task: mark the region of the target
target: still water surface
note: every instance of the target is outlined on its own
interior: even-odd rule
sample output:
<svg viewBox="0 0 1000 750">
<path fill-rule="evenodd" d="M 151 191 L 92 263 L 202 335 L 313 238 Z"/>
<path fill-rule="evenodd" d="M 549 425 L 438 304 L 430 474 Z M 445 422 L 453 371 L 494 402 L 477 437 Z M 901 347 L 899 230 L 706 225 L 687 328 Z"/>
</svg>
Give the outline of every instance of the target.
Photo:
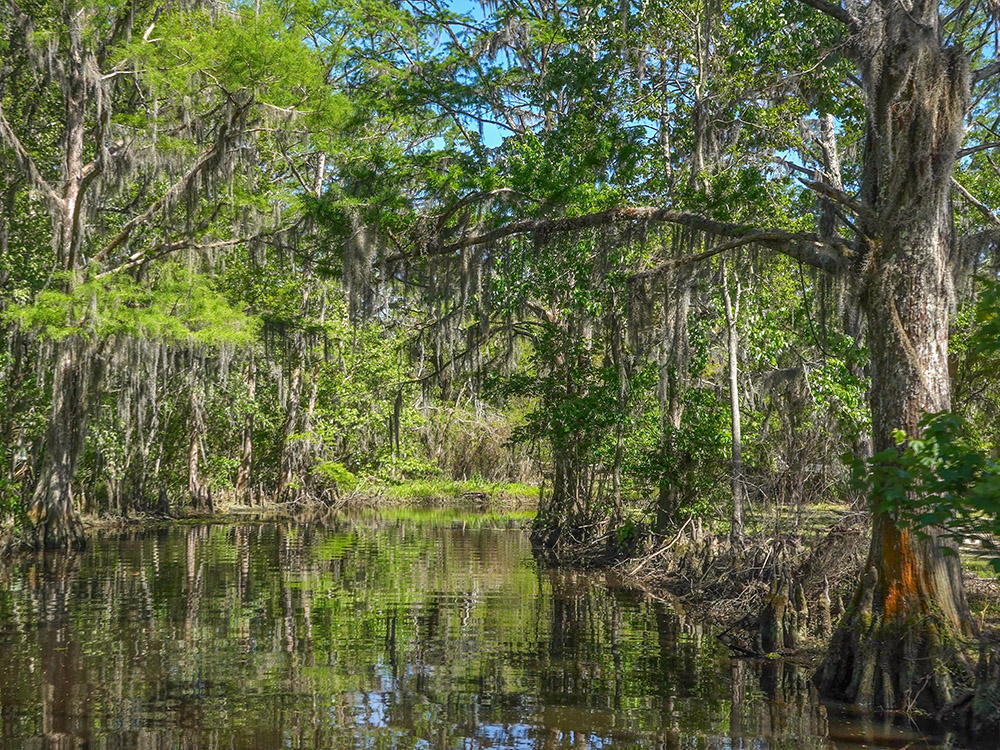
<svg viewBox="0 0 1000 750">
<path fill-rule="evenodd" d="M 906 730 L 839 718 L 814 700 L 805 675 L 784 664 L 738 661 L 707 632 L 674 609 L 615 586 L 600 575 L 538 567 L 524 531 L 483 527 L 483 518 L 413 510 L 347 519 L 323 526 L 287 522 L 184 526 L 101 536 L 84 555 L 20 560 L 0 571 L 0 748 L 711 748 L 939 748 L 961 746 Z"/>
</svg>

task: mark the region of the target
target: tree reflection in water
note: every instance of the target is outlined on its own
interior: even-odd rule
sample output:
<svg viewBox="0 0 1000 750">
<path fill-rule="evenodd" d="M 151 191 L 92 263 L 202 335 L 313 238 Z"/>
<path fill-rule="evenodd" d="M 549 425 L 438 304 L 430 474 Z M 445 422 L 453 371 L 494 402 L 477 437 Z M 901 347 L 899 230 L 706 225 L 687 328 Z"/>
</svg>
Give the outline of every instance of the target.
<svg viewBox="0 0 1000 750">
<path fill-rule="evenodd" d="M 327 526 L 287 523 L 190 526 L 102 536 L 85 555 L 51 555 L 13 560 L 0 573 L 0 736 L 3 747 L 102 748 L 314 747 L 751 748 L 808 748 L 942 746 L 901 730 L 834 715 L 817 702 L 806 671 L 782 663 L 738 660 L 679 609 L 635 595 L 593 573 L 538 568 L 523 531 L 491 528 L 475 518 L 409 510 L 340 520 Z"/>
</svg>

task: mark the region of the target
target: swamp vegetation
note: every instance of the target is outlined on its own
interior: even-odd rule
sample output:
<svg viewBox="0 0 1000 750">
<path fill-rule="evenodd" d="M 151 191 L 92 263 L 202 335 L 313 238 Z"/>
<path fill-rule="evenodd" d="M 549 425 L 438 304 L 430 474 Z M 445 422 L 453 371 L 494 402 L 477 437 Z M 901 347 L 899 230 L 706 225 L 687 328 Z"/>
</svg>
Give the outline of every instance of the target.
<svg viewBox="0 0 1000 750">
<path fill-rule="evenodd" d="M 1000 663 L 988 596 L 971 612 L 960 550 L 1000 572 L 1000 215 L 999 12 L 994 2 L 910 0 L 679 0 L 675 2 L 450 2 L 5 0 L 0 18 L 0 545 L 11 552 L 85 547 L 84 519 L 199 514 L 266 505 L 320 512 L 366 498 L 421 496 L 412 481 L 484 505 L 497 496 L 537 496 L 532 542 L 543 559 L 612 563 L 692 593 L 738 600 L 759 620 L 752 653 L 781 652 L 800 629 L 830 645 L 814 679 L 821 695 L 861 708 L 941 715 L 978 730 L 1000 723 Z M 66 565 L 64 594 L 83 562 L 56 555 L 36 564 Z"/>
</svg>

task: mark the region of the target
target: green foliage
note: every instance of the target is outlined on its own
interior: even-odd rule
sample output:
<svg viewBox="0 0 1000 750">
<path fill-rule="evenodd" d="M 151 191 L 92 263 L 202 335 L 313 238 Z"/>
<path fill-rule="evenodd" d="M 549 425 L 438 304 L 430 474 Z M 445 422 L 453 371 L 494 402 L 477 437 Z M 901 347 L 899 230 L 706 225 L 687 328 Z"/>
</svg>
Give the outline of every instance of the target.
<svg viewBox="0 0 1000 750">
<path fill-rule="evenodd" d="M 23 362 L 0 361 L 0 401 L 12 406 L 0 422 L 0 491 L 9 510 L 23 501 L 29 460 L 40 452 L 51 393 L 24 372 L 44 373 L 50 341 L 87 336 L 112 363 L 96 403 L 81 469 L 88 496 L 147 503 L 162 483 L 182 503 L 193 444 L 204 480 L 216 491 L 232 491 L 245 443 L 252 445 L 252 489 L 267 495 L 290 460 L 294 488 L 419 479 L 430 487 L 477 475 L 481 482 L 573 475 L 586 513 L 642 519 L 661 485 L 683 489 L 683 513 L 721 517 L 727 502 L 728 407 L 724 316 L 714 260 L 673 268 L 676 260 L 708 249 L 719 239 L 689 228 L 622 223 L 569 234 L 537 232 L 444 252 L 460 239 L 523 220 L 576 217 L 632 204 L 671 208 L 729 222 L 811 232 L 824 206 L 795 178 L 824 171 L 817 140 L 818 116 L 834 116 L 846 192 L 858 194 L 865 109 L 859 87 L 839 85 L 848 71 L 839 24 L 799 2 L 530 4 L 505 0 L 470 9 L 377 0 L 241 0 L 227 5 L 135 3 L 124 16 L 118 4 L 96 1 L 77 4 L 89 79 L 84 107 L 86 175 L 74 268 L 59 270 L 52 208 L 6 138 L 0 146 L 0 320 Z M 838 321 L 853 293 L 770 254 L 768 242 L 730 253 L 736 317 L 744 466 L 757 500 L 777 503 L 783 485 L 804 485 L 804 466 L 821 466 L 869 431 L 865 352 Z M 60 189 L 75 178 L 64 173 L 68 89 L 60 79 L 72 37 L 63 4 L 34 0 L 27 35 L 14 8 L 0 7 L 3 113 L 46 180 Z M 955 322 L 956 407 L 968 426 L 962 447 L 995 461 L 1000 440 L 998 285 L 983 279 Z M 987 148 L 964 159 L 958 181 L 990 206 L 1000 195 Z M 686 283 L 690 294 L 684 346 L 670 340 L 669 308 Z M 685 349 L 674 405 L 684 407 L 680 427 L 671 426 L 666 381 L 675 348 Z M 957 223 L 964 232 L 982 224 L 981 208 L 961 204 Z M 992 470 L 985 463 L 960 467 L 971 489 Z M 977 29 L 951 19 L 947 33 L 972 42 Z M 994 141 L 976 115 L 969 142 Z M 196 397 L 206 412 L 192 438 Z M 931 472 L 926 444 L 913 464 Z M 978 66 L 989 51 L 968 44 Z"/>
<path fill-rule="evenodd" d="M 975 329 L 969 338 L 968 345 L 971 351 L 984 357 L 1000 355 L 1000 281 L 984 278 L 980 280 L 981 286 L 974 310 Z"/>
<path fill-rule="evenodd" d="M 933 527 L 943 529 L 946 536 L 960 542 L 967 536 L 983 536 L 995 552 L 995 545 L 988 539 L 1000 537 L 1000 465 L 973 447 L 965 437 L 966 429 L 962 421 L 952 413 L 927 414 L 921 421 L 919 434 L 912 437 L 899 430 L 895 435 L 897 446 L 874 455 L 866 463 L 847 456 L 852 464 L 853 481 L 860 490 L 870 495 L 877 509 L 891 514 L 900 524 L 922 531 Z M 995 571 L 1000 574 L 1000 555 L 990 559 Z"/>
<path fill-rule="evenodd" d="M 314 465 L 310 471 L 323 483 L 332 485 L 339 491 L 350 492 L 357 488 L 359 479 L 342 464 L 336 461 L 323 461 Z"/>
<path fill-rule="evenodd" d="M 260 99 L 270 115 L 281 117 L 300 116 L 311 126 L 330 125 L 331 118 L 344 112 L 347 106 L 343 97 L 328 88 L 323 55 L 335 56 L 338 47 L 331 43 L 320 50 L 303 42 L 310 34 L 309 21 L 315 20 L 314 9 L 304 4 L 262 3 L 235 7 L 233 13 L 217 13 L 206 8 L 187 13 L 164 14 L 157 22 L 156 44 L 137 37 L 119 51 L 120 60 L 143 66 L 146 82 L 155 92 L 177 98 L 204 96 L 206 86 L 215 87 L 233 97 L 253 96 Z M 183 148 L 184 140 L 177 140 L 177 145 Z"/>
<path fill-rule="evenodd" d="M 165 342 L 208 346 L 245 345 L 253 340 L 259 324 L 255 319 L 232 307 L 216 289 L 211 279 L 204 275 L 190 272 L 180 264 L 162 266 L 150 282 L 141 284 L 129 275 L 119 274 L 93 279 L 74 285 L 70 292 L 50 289 L 39 292 L 30 304 L 9 306 L 5 314 L 6 319 L 45 337 L 57 340 L 80 332 L 102 338 L 133 336 Z"/>
<path fill-rule="evenodd" d="M 974 279 L 975 296 L 959 308 L 949 343 L 950 357 L 953 363 L 953 384 L 955 409 L 966 423 L 970 437 L 981 450 L 988 451 L 995 460 L 1000 450 L 1000 381 L 995 374 L 1000 370 L 1000 284 L 987 278 Z"/>
</svg>

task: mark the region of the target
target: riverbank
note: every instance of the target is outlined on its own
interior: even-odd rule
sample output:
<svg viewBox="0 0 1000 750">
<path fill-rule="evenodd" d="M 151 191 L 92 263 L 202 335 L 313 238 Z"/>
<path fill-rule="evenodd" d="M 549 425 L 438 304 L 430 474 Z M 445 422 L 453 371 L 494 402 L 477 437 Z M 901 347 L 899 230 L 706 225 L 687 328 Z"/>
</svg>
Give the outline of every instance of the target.
<svg viewBox="0 0 1000 750">
<path fill-rule="evenodd" d="M 796 510 L 795 517 L 758 519 L 757 528 L 738 544 L 731 543 L 725 531 L 714 532 L 696 519 L 690 519 L 674 534 L 661 537 L 644 531 L 625 535 L 620 528 L 588 529 L 583 542 L 564 534 L 553 549 L 542 550 L 553 562 L 611 570 L 622 583 L 642 591 L 650 598 L 682 609 L 690 616 L 710 626 L 737 657 L 788 660 L 815 669 L 829 647 L 831 636 L 855 595 L 869 547 L 868 516 L 847 506 L 829 504 Z M 1000 726 L 1000 578 L 992 574 L 981 550 L 971 543 L 962 549 L 964 583 L 977 637 L 960 644 L 967 666 L 965 673 L 953 675 L 957 698 L 940 717 L 954 726 L 981 732 Z"/>
<path fill-rule="evenodd" d="M 123 516 L 82 514 L 80 520 L 86 534 L 147 526 L 192 523 L 224 524 L 244 520 L 292 520 L 322 522 L 344 512 L 387 511 L 409 508 L 454 507 L 456 519 L 472 511 L 498 525 L 528 528 L 533 520 L 538 500 L 538 489 L 524 484 L 495 482 L 430 479 L 396 483 L 370 482 L 344 493 L 326 495 L 321 498 L 302 496 L 283 502 L 259 496 L 251 503 L 241 503 L 229 494 L 221 495 L 209 512 L 183 507 L 169 507 L 168 512 L 136 512 Z M 11 523 L 0 529 L 0 557 L 30 550 Z"/>
</svg>

